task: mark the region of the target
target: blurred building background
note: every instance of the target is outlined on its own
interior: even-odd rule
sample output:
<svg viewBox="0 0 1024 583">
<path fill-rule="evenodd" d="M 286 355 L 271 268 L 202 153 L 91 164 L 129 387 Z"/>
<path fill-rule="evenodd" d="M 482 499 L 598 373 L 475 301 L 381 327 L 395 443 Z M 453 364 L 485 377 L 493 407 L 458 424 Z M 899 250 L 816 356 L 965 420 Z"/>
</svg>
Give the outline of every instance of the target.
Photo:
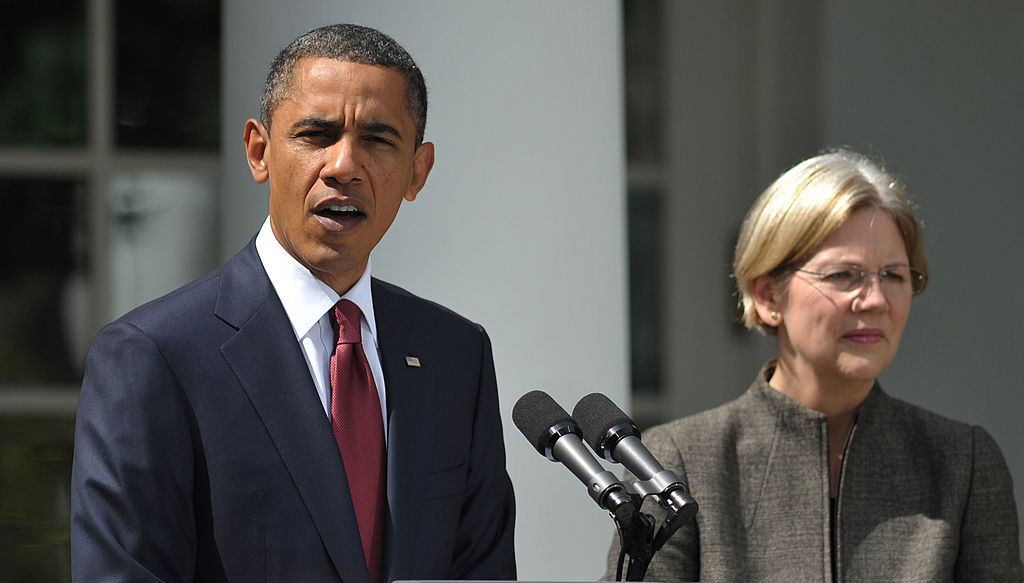
<svg viewBox="0 0 1024 583">
<path fill-rule="evenodd" d="M 789 166 L 825 147 L 843 145 L 881 157 L 910 186 L 924 223 L 932 285 L 916 302 L 899 356 L 881 380 L 889 392 L 948 416 L 987 427 L 1002 448 L 1015 480 L 1018 504 L 1024 503 L 1024 396 L 1014 364 L 1023 357 L 1024 230 L 1018 228 L 1024 203 L 1017 171 L 1024 152 L 1024 4 L 1011 0 L 935 4 L 793 0 L 746 2 L 645 0 L 490 3 L 450 0 L 429 3 L 241 0 L 38 0 L 3 4 L 0 25 L 0 176 L 0 276 L 0 581 L 67 581 L 69 490 L 75 405 L 85 351 L 94 332 L 109 320 L 210 270 L 245 244 L 266 215 L 266 190 L 250 182 L 241 152 L 241 122 L 255 114 L 265 69 L 275 52 L 300 33 L 327 22 L 353 21 L 381 28 L 407 47 L 425 71 L 432 98 L 427 134 L 438 146 L 438 164 L 420 200 L 406 208 L 374 258 L 375 272 L 485 324 L 494 341 L 509 462 L 519 501 L 517 543 L 521 579 L 595 579 L 600 575 L 611 526 L 568 473 L 535 454 L 507 419 L 514 401 L 529 389 L 546 389 L 568 409 L 585 393 L 603 391 L 632 411 L 642 427 L 715 406 L 743 392 L 773 344 L 734 325 L 730 254 L 744 211 L 766 185 Z"/>
</svg>

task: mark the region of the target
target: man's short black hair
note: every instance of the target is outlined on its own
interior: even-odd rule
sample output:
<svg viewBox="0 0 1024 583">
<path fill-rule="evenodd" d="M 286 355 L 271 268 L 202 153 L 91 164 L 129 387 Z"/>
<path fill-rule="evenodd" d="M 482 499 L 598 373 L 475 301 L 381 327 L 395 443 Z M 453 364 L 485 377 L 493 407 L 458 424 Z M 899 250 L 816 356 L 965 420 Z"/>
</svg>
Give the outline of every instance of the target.
<svg viewBox="0 0 1024 583">
<path fill-rule="evenodd" d="M 405 79 L 408 106 L 416 128 L 416 145 L 421 144 L 424 138 L 427 108 L 427 90 L 422 73 L 408 52 L 391 37 L 373 28 L 352 24 L 335 24 L 315 29 L 296 38 L 275 57 L 270 67 L 261 99 L 261 122 L 270 130 L 272 116 L 280 101 L 290 91 L 295 65 L 300 59 L 308 57 L 324 58 L 353 63 L 380 66 L 397 69 Z"/>
</svg>

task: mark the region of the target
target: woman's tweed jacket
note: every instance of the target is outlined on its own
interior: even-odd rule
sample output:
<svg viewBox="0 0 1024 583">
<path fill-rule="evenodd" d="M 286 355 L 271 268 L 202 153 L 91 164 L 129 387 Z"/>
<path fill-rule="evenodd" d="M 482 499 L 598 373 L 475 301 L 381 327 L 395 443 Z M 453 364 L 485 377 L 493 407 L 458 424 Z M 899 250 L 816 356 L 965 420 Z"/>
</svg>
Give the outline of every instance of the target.
<svg viewBox="0 0 1024 583">
<path fill-rule="evenodd" d="M 846 451 L 837 504 L 837 581 L 952 581 L 1019 582 L 1023 579 L 1018 540 L 1018 524 L 1010 474 L 996 443 L 982 428 L 952 421 L 889 396 L 876 384 L 862 405 Z M 690 488 L 700 507 L 695 524 L 678 530 L 655 557 L 645 579 L 649 581 L 755 581 L 828 582 L 831 576 L 826 416 L 806 408 L 768 386 L 763 378 L 768 366 L 744 395 L 721 407 L 650 429 L 642 440 L 665 467 L 676 472 Z M 610 549 L 608 578 L 614 578 L 619 545 L 616 539 Z M 650 503 L 644 510 L 662 516 Z"/>
</svg>

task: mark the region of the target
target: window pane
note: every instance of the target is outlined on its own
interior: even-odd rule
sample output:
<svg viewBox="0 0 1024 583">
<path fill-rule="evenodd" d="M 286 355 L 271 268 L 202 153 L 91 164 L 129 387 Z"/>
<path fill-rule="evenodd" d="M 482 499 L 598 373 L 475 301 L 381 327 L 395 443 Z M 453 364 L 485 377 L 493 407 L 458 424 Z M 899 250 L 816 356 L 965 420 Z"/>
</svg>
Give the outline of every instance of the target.
<svg viewBox="0 0 1024 583">
<path fill-rule="evenodd" d="M 630 162 L 656 163 L 661 161 L 663 156 L 663 138 L 662 128 L 665 122 L 662 100 L 665 94 L 663 79 L 662 6 L 661 0 L 629 0 L 623 2 L 626 99 L 627 157 Z"/>
<path fill-rule="evenodd" d="M 0 241 L 0 347 L 0 384 L 79 383 L 84 350 L 89 305 L 86 280 L 87 266 L 86 207 L 84 182 L 77 180 L 0 179 Z"/>
<path fill-rule="evenodd" d="M 70 569 L 70 486 L 74 425 L 73 416 L 59 417 L 28 415 L 0 414 L 0 581 L 68 581 Z"/>
<path fill-rule="evenodd" d="M 661 198 L 655 190 L 630 191 L 628 198 L 628 215 L 629 265 L 632 387 L 635 392 L 658 392 L 662 384 L 662 370 L 661 347 L 663 337 L 662 294 L 663 290 L 662 271 L 662 250 Z"/>
<path fill-rule="evenodd" d="M 112 178 L 109 202 L 110 222 L 108 255 L 110 268 L 110 293 L 111 317 L 117 317 L 145 302 L 156 298 L 212 270 L 219 262 L 216 225 L 217 179 L 212 173 L 178 170 L 125 170 L 116 172 Z"/>
<path fill-rule="evenodd" d="M 118 146 L 134 148 L 214 149 L 219 147 L 220 94 L 220 2 L 207 0 L 124 0 L 117 2 L 116 79 L 116 142 Z"/>
<path fill-rule="evenodd" d="M 86 60 L 85 6 L 83 1 L 55 0 L 33 0 L 29 2 L 5 2 L 0 22 L 0 69 L 3 73 L 0 83 L 0 146 L 55 146 L 84 145 L 86 141 Z"/>
<path fill-rule="evenodd" d="M 629 185 L 627 199 L 629 260 L 631 359 L 633 392 L 656 394 L 661 390 L 663 361 L 662 351 L 664 312 L 663 308 L 662 237 L 662 203 L 661 168 L 664 156 L 662 127 L 664 123 L 663 42 L 662 36 L 663 0 L 622 0 L 625 68 L 627 160 L 629 171 Z"/>
</svg>

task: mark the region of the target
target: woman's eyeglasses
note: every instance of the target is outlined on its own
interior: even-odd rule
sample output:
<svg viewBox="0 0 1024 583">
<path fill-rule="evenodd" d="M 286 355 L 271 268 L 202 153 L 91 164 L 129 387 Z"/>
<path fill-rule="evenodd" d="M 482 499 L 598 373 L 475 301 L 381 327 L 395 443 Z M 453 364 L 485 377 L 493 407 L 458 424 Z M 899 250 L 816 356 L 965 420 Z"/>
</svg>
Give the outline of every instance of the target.
<svg viewBox="0 0 1024 583">
<path fill-rule="evenodd" d="M 903 265 L 897 265 L 883 268 L 877 271 L 866 271 L 856 266 L 848 266 L 832 267 L 819 271 L 794 268 L 793 271 L 813 276 L 818 283 L 837 292 L 846 293 L 863 289 L 869 276 L 877 276 L 881 288 L 886 295 L 909 294 L 916 295 L 923 290 L 927 281 L 927 274 Z"/>
</svg>

